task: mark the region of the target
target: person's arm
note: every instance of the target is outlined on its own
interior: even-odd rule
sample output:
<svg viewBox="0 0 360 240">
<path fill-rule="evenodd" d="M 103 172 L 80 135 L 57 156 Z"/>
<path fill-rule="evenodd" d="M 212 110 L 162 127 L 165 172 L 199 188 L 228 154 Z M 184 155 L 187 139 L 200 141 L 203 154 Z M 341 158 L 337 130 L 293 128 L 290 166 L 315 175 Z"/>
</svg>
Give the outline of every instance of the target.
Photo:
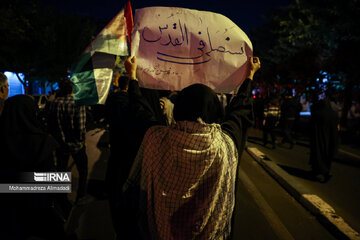
<svg viewBox="0 0 360 240">
<path fill-rule="evenodd" d="M 128 74 L 130 79 L 128 91 L 129 94 L 134 96 L 141 97 L 142 97 L 142 95 L 138 84 L 138 80 L 136 76 L 137 66 L 136 56 L 132 56 L 128 58 L 127 58 L 124 64 L 125 66 L 125 68 Z"/>
<path fill-rule="evenodd" d="M 250 65 L 246 80 L 243 83 L 239 89 L 238 92 L 228 106 L 226 110 L 225 120 L 222 125 L 222 129 L 232 138 L 239 152 L 239 156 L 240 156 L 245 142 L 247 129 L 252 125 L 253 121 L 253 114 L 251 92 L 251 81 L 255 73 L 260 67 L 260 60 L 256 57 L 252 57 L 250 60 Z"/>
<path fill-rule="evenodd" d="M 245 146 L 247 134 L 247 129 L 252 125 L 253 121 L 253 110 L 251 94 L 251 81 L 253 78 L 254 74 L 260 67 L 260 63 L 259 58 L 250 58 L 250 65 L 248 74 L 246 79 L 243 83 L 239 89 L 237 94 L 226 108 L 225 120 L 221 126 L 223 131 L 233 139 L 236 148 L 238 153 L 238 162 L 241 158 L 242 153 Z M 236 180 L 235 185 L 235 193 L 236 195 L 238 190 L 237 183 L 238 181 Z M 233 215 L 231 225 L 233 229 L 234 226 L 234 217 Z M 238 178 L 239 171 L 236 171 L 236 179 Z M 235 201 L 235 208 L 237 203 Z"/>
<path fill-rule="evenodd" d="M 128 72 L 130 80 L 129 85 L 128 92 L 131 105 L 131 110 L 135 115 L 136 119 L 143 120 L 151 122 L 156 122 L 156 115 L 154 111 L 150 105 L 141 93 L 138 83 L 138 80 L 136 76 L 137 66 L 136 56 L 131 56 L 124 63 L 126 71 Z M 152 125 L 154 124 L 149 124 Z"/>
<path fill-rule="evenodd" d="M 124 63 L 125 68 L 129 76 L 130 80 L 129 84 L 128 93 L 133 95 L 140 96 L 141 96 L 141 92 L 138 85 L 138 80 L 136 76 L 137 66 L 136 56 L 132 56 L 128 58 L 127 58 L 125 62 Z"/>
</svg>

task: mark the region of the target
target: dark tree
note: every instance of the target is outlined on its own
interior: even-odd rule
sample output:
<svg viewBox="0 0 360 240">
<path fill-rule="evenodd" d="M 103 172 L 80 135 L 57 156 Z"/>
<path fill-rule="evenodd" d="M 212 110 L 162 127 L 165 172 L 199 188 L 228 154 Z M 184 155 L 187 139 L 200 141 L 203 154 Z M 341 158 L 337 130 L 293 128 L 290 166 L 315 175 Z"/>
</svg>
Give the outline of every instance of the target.
<svg viewBox="0 0 360 240">
<path fill-rule="evenodd" d="M 297 84 L 302 86 L 307 85 L 314 84 L 319 75 L 321 70 L 329 73 L 338 80 L 345 86 L 345 100 L 344 113 L 347 112 L 352 96 L 352 90 L 356 84 L 359 84 L 359 71 L 357 71 L 355 63 L 359 53 L 360 35 L 360 28 L 358 27 L 360 23 L 360 2 L 356 0 L 339 1 L 335 0 L 297 0 L 283 8 L 270 12 L 267 17 L 267 24 L 255 30 L 253 36 L 256 54 L 262 57 L 263 72 L 262 76 L 264 81 L 268 81 L 278 76 L 280 83 L 285 84 L 292 83 L 293 79 L 297 80 Z"/>
<path fill-rule="evenodd" d="M 0 71 L 8 70 L 17 73 L 24 73 L 26 78 L 25 81 L 39 80 L 43 79 L 52 82 L 54 82 L 67 75 L 68 70 L 89 43 L 97 28 L 96 23 L 91 19 L 74 15 L 64 14 L 58 12 L 51 8 L 42 6 L 38 1 L 11 0 L 2 2 L 0 9 L 0 29 L 2 36 L 0 39 Z M 27 91 L 26 83 L 20 79 Z"/>
</svg>

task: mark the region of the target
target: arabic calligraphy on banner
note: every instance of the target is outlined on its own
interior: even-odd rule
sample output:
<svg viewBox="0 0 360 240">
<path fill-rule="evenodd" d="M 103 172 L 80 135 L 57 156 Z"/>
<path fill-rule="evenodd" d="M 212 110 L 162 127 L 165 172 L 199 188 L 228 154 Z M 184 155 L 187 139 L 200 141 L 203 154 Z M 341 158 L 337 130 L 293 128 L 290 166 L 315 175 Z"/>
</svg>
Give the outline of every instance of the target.
<svg viewBox="0 0 360 240">
<path fill-rule="evenodd" d="M 201 83 L 210 87 L 219 93 L 231 93 L 244 81 L 248 66 L 248 59 L 252 54 L 252 45 L 248 37 L 238 26 L 225 16 L 215 13 L 181 8 L 161 7 L 151 7 L 136 10 L 132 39 L 132 55 L 137 56 L 138 68 L 137 75 L 141 86 L 147 88 L 169 90 L 180 90 L 194 83 Z"/>
</svg>

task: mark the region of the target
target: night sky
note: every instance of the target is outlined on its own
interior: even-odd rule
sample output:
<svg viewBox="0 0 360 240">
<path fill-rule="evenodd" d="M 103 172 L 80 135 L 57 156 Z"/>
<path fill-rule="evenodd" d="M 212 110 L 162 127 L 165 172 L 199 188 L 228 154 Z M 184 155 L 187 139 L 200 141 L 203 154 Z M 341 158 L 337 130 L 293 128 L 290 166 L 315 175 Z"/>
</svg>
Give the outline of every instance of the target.
<svg viewBox="0 0 360 240">
<path fill-rule="evenodd" d="M 240 28 L 248 34 L 256 27 L 262 25 L 264 21 L 263 17 L 268 9 L 280 7 L 286 5 L 290 0 L 239 0 L 235 1 L 217 0 L 208 0 L 204 1 L 188 0 L 171 1 L 157 0 L 133 0 L 131 3 L 133 10 L 140 8 L 152 6 L 164 6 L 181 7 L 199 10 L 209 11 L 219 13 L 227 17 L 237 24 Z M 45 3 L 53 6 L 59 10 L 65 12 L 75 12 L 81 15 L 94 17 L 101 20 L 110 20 L 119 12 L 126 2 L 126 0 L 99 0 L 95 1 L 83 0 L 41 0 Z"/>
</svg>

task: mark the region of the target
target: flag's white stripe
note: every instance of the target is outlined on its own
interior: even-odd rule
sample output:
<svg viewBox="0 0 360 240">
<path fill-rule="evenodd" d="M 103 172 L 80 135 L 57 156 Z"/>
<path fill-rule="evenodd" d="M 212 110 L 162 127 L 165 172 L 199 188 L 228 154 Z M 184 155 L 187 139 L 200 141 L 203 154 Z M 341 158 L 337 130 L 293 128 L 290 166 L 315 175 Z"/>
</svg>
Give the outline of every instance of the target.
<svg viewBox="0 0 360 240">
<path fill-rule="evenodd" d="M 105 104 L 106 99 L 110 88 L 111 82 L 112 84 L 113 71 L 112 69 L 104 68 L 100 69 L 94 69 L 94 73 L 96 84 L 99 101 L 99 104 Z"/>
</svg>

